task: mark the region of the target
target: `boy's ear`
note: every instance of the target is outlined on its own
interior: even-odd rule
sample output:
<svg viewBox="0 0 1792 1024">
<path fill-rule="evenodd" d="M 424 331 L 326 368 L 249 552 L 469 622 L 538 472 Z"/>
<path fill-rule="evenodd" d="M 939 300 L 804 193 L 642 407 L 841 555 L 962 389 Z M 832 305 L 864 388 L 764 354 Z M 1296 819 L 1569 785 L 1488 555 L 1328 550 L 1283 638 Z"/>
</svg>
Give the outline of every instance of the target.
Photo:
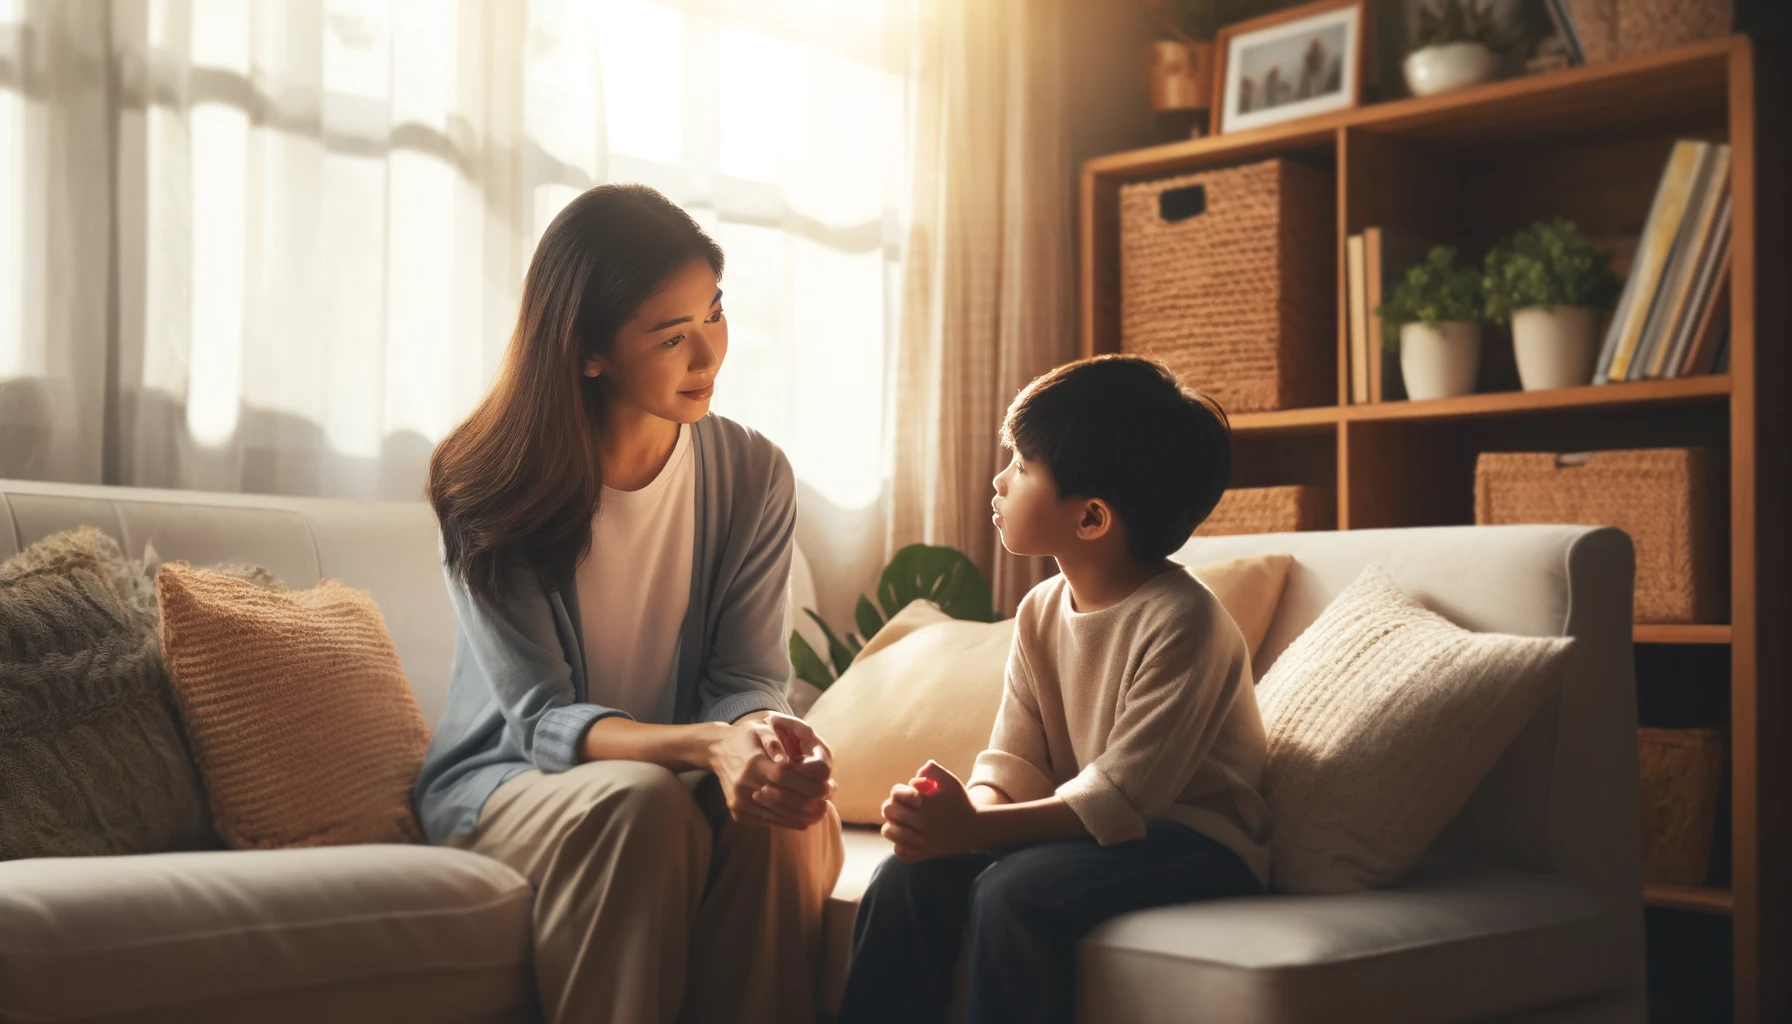
<svg viewBox="0 0 1792 1024">
<path fill-rule="evenodd" d="M 1104 500 L 1097 498 L 1084 500 L 1076 532 L 1078 538 L 1087 541 L 1098 540 L 1111 532 L 1117 521 L 1114 511 Z"/>
</svg>

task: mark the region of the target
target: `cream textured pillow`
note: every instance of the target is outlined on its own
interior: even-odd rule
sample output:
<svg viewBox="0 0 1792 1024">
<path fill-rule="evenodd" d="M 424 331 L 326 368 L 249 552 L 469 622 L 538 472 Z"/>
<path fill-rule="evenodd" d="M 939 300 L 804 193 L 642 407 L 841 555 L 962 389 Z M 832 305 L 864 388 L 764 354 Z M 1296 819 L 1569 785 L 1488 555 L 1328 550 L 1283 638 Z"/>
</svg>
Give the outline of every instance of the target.
<svg viewBox="0 0 1792 1024">
<path fill-rule="evenodd" d="M 1556 685 L 1555 670 L 1573 644 L 1570 638 L 1473 633 L 1424 608 L 1401 591 L 1378 566 L 1368 566 L 1279 657 L 1256 689 L 1269 747 L 1264 776 L 1265 797 L 1274 816 L 1272 884 L 1289 893 L 1333 893 L 1393 884 L 1415 865 Z"/>
<path fill-rule="evenodd" d="M 208 791 L 217 831 L 232 847 L 250 849 L 416 840 L 420 834 L 410 798 L 430 737 L 374 600 L 367 593 L 327 580 L 306 591 L 277 591 L 177 562 L 163 565 L 156 578 L 163 652 L 199 770 Z"/>
<path fill-rule="evenodd" d="M 805 718 L 832 749 L 837 790 L 834 802 L 843 822 L 880 825 L 880 808 L 893 785 L 907 780 L 930 757 L 964 779 L 987 744 L 1002 694 L 1005 668 L 1014 633 L 1013 619 L 993 624 L 953 620 L 927 602 L 916 601 L 892 618 L 869 642 L 846 673 L 823 693 Z M 1237 559 L 1193 569 L 1239 624 L 1253 655 L 1273 618 L 1292 559 L 1282 554 Z"/>
</svg>

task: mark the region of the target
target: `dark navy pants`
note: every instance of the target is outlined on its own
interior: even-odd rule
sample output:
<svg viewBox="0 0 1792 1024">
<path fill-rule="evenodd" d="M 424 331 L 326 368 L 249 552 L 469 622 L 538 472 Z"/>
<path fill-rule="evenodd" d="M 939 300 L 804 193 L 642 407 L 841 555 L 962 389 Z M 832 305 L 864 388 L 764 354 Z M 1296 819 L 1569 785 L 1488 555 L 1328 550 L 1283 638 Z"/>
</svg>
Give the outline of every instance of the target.
<svg viewBox="0 0 1792 1024">
<path fill-rule="evenodd" d="M 1050 842 L 1000 854 L 978 853 L 911 864 L 890 857 L 879 867 L 859 907 L 854 930 L 851 967 L 838 1018 L 839 1024 L 932 1024 L 943 1019 L 951 997 L 961 938 L 968 924 L 970 959 L 966 1023 L 1071 1021 L 1076 944 L 1100 922 L 1120 914 L 1156 906 L 1258 893 L 1262 886 L 1238 856 L 1220 844 L 1176 823 L 1149 822 L 1146 838 L 1103 848 L 1091 839 Z"/>
</svg>

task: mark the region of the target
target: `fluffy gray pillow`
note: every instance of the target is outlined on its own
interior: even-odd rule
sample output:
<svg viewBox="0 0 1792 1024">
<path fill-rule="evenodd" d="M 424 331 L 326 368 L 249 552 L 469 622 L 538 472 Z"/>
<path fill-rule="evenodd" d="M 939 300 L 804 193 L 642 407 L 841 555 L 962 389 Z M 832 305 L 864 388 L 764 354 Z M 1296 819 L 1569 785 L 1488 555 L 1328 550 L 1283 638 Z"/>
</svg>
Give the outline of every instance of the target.
<svg viewBox="0 0 1792 1024">
<path fill-rule="evenodd" d="M 44 539 L 0 566 L 0 860 L 29 857 L 122 854 L 216 847 L 206 797 L 185 742 L 157 645 L 154 594 L 142 567 L 125 560 L 111 538 L 86 527 Z"/>
</svg>

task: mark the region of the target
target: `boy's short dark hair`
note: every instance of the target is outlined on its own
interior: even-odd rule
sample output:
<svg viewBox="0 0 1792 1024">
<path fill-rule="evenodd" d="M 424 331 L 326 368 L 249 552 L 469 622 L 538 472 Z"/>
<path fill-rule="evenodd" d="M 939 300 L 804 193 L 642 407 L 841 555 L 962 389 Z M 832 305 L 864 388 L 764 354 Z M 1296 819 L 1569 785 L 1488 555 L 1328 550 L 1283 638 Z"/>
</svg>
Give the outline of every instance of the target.
<svg viewBox="0 0 1792 1024">
<path fill-rule="evenodd" d="M 1027 459 L 1044 462 L 1056 482 L 1060 498 L 1073 495 L 1106 500 L 1126 527 L 1130 555 L 1141 564 L 1150 564 L 1178 550 L 1213 509 L 1228 484 L 1232 460 L 1229 425 L 1223 410 L 1211 398 L 1181 386 L 1170 371 L 1152 360 L 1126 355 L 1106 355 L 1064 365 L 1032 381 L 1015 399 L 1002 426 L 1001 442 Z"/>
</svg>

